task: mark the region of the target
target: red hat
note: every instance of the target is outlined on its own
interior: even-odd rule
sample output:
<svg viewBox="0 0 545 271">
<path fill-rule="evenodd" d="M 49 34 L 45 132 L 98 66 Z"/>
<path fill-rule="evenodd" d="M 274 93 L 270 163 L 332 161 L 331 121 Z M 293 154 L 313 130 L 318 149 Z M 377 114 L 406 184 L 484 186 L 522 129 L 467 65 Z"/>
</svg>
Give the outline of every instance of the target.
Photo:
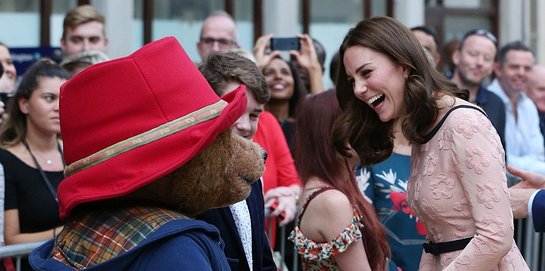
<svg viewBox="0 0 545 271">
<path fill-rule="evenodd" d="M 66 162 L 65 177 L 58 189 L 61 220 L 67 218 L 73 208 L 83 203 L 124 196 L 156 180 L 183 165 L 214 141 L 219 134 L 228 129 L 245 112 L 246 102 L 245 87 L 241 86 L 220 99 L 174 37 L 167 37 L 146 45 L 129 56 L 93 65 L 78 74 L 60 88 L 60 120 L 64 149 L 64 158 Z"/>
</svg>

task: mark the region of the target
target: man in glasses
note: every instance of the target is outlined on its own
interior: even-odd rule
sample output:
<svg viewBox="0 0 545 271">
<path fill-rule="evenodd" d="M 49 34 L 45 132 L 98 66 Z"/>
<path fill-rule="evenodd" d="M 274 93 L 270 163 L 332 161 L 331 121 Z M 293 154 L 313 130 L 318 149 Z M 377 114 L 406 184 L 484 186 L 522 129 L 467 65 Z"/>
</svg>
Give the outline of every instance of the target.
<svg viewBox="0 0 545 271">
<path fill-rule="evenodd" d="M 197 44 L 197 50 L 202 60 L 206 59 L 208 55 L 214 52 L 226 52 L 240 47 L 238 46 L 236 35 L 236 24 L 232 17 L 227 13 L 223 11 L 215 11 L 204 20 L 199 41 Z"/>
<path fill-rule="evenodd" d="M 532 101 L 524 92 L 531 71 L 535 61 L 533 52 L 519 40 L 505 45 L 499 51 L 494 70 L 496 78 L 488 88 L 502 99 L 506 109 L 505 135 L 507 164 L 521 169 L 538 173 L 545 174 L 545 149 L 543 139 L 539 126 L 539 118 L 536 106 Z"/>
<path fill-rule="evenodd" d="M 485 87 L 487 80 L 493 71 L 497 48 L 497 40 L 494 35 L 484 29 L 474 29 L 467 32 L 460 41 L 459 45 L 452 55 L 452 61 L 455 66 L 451 80 L 460 88 L 469 90 L 470 96 L 470 102 L 474 103 L 481 107 L 487 114 L 491 122 L 498 133 L 505 149 L 505 145 L 505 107 L 501 99 Z"/>
</svg>

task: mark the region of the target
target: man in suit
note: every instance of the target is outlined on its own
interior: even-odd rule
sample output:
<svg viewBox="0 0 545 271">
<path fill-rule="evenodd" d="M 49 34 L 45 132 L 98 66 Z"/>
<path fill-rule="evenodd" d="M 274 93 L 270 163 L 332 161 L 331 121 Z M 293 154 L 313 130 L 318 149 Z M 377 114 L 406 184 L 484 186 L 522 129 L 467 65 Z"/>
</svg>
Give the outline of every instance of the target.
<svg viewBox="0 0 545 271">
<path fill-rule="evenodd" d="M 276 271 L 268 239 L 265 233 L 264 222 L 264 201 L 261 181 L 257 181 L 252 186 L 252 190 L 248 198 L 244 201 L 222 208 L 208 210 L 197 218 L 205 221 L 214 225 L 219 229 L 221 236 L 225 243 L 225 254 L 231 266 L 231 270 L 245 270 L 252 271 L 265 270 Z M 247 101 L 246 111 L 232 126 L 232 133 L 251 140 L 256 132 L 260 114 L 264 109 L 264 105 L 271 96 L 266 85 L 265 79 L 255 64 L 250 60 L 234 52 L 229 53 L 214 53 L 209 56 L 199 65 L 199 69 L 203 74 L 217 94 L 221 96 L 235 89 L 242 84 L 246 85 Z"/>
<path fill-rule="evenodd" d="M 545 176 L 537 173 L 521 170 L 509 166 L 509 171 L 514 175 L 520 177 L 523 181 L 509 189 L 511 205 L 513 212 L 514 218 L 521 218 L 532 217 L 536 233 L 537 232 L 545 232 Z"/>
</svg>

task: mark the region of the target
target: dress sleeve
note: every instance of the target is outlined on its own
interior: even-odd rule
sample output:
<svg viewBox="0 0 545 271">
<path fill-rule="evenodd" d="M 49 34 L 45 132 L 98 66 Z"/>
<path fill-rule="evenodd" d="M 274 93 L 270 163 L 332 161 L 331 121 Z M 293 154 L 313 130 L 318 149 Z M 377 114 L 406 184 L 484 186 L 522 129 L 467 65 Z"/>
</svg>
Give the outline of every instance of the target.
<svg viewBox="0 0 545 271">
<path fill-rule="evenodd" d="M 351 244 L 361 239 L 363 235 L 361 230 L 364 226 L 361 220 L 361 215 L 354 209 L 354 215 L 350 224 L 332 241 L 325 243 L 317 243 L 305 237 L 298 227 L 293 230 L 288 238 L 295 243 L 295 247 L 298 253 L 304 257 L 307 261 L 314 262 L 319 262 L 330 259 L 332 257 L 346 251 Z"/>
<path fill-rule="evenodd" d="M 461 252 L 444 270 L 492 270 L 500 261 L 503 256 L 509 252 L 513 245 L 513 219 L 508 194 L 504 153 L 499 137 L 486 116 L 477 110 L 469 109 L 459 109 L 449 116 L 445 133 L 450 134 L 451 140 L 451 144 L 440 144 L 440 146 L 451 146 L 451 159 L 463 190 L 471 206 L 470 211 L 475 224 L 476 232 L 473 239 Z"/>
</svg>

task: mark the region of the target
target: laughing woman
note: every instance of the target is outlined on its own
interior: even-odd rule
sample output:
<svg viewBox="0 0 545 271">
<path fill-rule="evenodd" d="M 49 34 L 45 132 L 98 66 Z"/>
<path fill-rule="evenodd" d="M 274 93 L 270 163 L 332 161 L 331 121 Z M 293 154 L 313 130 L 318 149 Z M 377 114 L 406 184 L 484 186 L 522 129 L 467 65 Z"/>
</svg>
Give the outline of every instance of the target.
<svg viewBox="0 0 545 271">
<path fill-rule="evenodd" d="M 342 117 L 344 136 L 360 157 L 363 166 L 371 165 L 382 161 L 391 155 L 394 145 L 393 135 L 395 122 L 399 120 L 403 134 L 412 145 L 411 170 L 407 191 L 408 204 L 424 224 L 427 231 L 427 241 L 420 265 L 420 270 L 529 270 L 513 240 L 513 220 L 507 188 L 504 152 L 497 133 L 482 109 L 456 96 L 467 98 L 467 93 L 460 90 L 434 69 L 427 60 L 422 47 L 411 32 L 404 25 L 389 17 L 375 17 L 361 22 L 348 32 L 340 48 L 340 67 L 337 80 L 337 97 L 343 112 Z M 345 150 L 344 144 L 337 144 L 337 150 Z"/>
<path fill-rule="evenodd" d="M 5 230 L 4 234 L 6 245 L 38 241 L 50 239 L 62 229 L 62 223 L 59 218 L 56 191 L 59 184 L 63 177 L 63 171 L 64 165 L 60 140 L 59 109 L 59 93 L 61 85 L 67 80 L 68 74 L 63 68 L 48 60 L 41 60 L 31 66 L 24 75 L 14 98 L 14 102 L 8 110 L 9 117 L 0 129 L 0 162 L 4 167 L 6 187 L 5 192 L 5 207 L 4 215 Z M 23 265 L 23 270 L 31 270 L 25 261 Z"/>
</svg>

